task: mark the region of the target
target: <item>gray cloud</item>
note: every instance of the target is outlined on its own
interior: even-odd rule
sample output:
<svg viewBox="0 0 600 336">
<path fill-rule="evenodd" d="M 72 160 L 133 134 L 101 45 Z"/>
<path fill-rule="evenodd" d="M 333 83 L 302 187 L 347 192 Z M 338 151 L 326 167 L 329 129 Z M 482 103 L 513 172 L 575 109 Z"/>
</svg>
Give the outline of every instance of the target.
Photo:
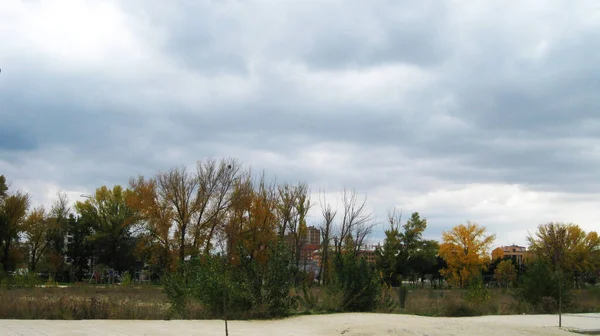
<svg viewBox="0 0 600 336">
<path fill-rule="evenodd" d="M 285 2 L 264 6 L 258 2 L 229 1 L 198 4 L 129 1 L 120 3 L 131 51 L 104 48 L 101 60 L 83 59 L 79 63 L 63 54 L 45 52 L 46 46 L 33 44 L 26 50 L 14 42 L 0 49 L 3 71 L 0 77 L 0 169 L 5 169 L 25 185 L 35 179 L 53 182 L 65 189 L 89 189 L 112 183 L 125 184 L 130 176 L 155 172 L 209 157 L 235 157 L 282 180 L 308 180 L 313 190 L 352 187 L 371 196 L 380 218 L 388 207 L 436 192 L 450 185 L 468 189 L 471 185 L 518 185 L 539 193 L 595 194 L 600 186 L 597 168 L 600 158 L 600 124 L 598 94 L 600 88 L 598 24 L 585 17 L 590 9 L 553 2 L 543 14 L 530 5 L 511 9 L 497 2 L 462 8 L 462 3 L 377 1 L 373 2 Z M 435 234 L 448 225 L 472 215 L 499 225 L 509 220 L 434 199 L 421 204 Z M 580 15 L 580 23 L 574 26 L 560 19 L 567 13 Z M 15 28 L 14 41 L 29 36 Z M 394 192 L 383 193 L 380 188 L 394 188 Z M 524 214 L 514 220 L 531 220 Z"/>
</svg>

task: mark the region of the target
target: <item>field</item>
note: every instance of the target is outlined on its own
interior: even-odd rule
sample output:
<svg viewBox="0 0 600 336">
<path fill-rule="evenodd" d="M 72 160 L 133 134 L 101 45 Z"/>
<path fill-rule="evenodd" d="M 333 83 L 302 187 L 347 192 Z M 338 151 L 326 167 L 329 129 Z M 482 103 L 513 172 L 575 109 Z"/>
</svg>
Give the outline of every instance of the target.
<svg viewBox="0 0 600 336">
<path fill-rule="evenodd" d="M 0 319 L 121 319 L 162 320 L 182 317 L 173 314 L 169 301 L 160 286 L 105 286 L 79 285 L 62 287 L 55 286 L 47 287 L 0 289 Z M 516 300 L 509 290 L 493 290 L 488 292 L 488 296 L 479 300 L 466 299 L 468 292 L 457 290 L 440 290 L 414 289 L 409 291 L 404 308 L 400 308 L 397 291 L 391 290 L 383 294 L 378 312 L 409 314 L 428 316 L 468 316 L 555 313 L 557 308 L 554 302 L 547 302 L 537 308 Z M 301 291 L 291 294 L 298 297 L 292 315 L 316 314 L 339 311 L 335 299 L 318 288 L 313 288 L 309 293 L 314 300 L 307 300 Z M 571 303 L 564 308 L 565 312 L 577 313 L 600 312 L 600 289 L 573 290 Z M 185 318 L 194 319 L 205 319 L 212 318 L 199 305 L 189 304 Z"/>
</svg>

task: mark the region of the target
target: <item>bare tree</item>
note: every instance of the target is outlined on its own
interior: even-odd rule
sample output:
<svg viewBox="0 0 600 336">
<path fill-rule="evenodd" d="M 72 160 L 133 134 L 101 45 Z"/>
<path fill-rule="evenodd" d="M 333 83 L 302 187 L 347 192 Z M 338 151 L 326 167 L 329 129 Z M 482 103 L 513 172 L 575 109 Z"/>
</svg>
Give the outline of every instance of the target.
<svg viewBox="0 0 600 336">
<path fill-rule="evenodd" d="M 232 159 L 218 161 L 208 160 L 205 162 L 198 162 L 197 167 L 197 174 L 198 186 L 196 200 L 195 224 L 193 230 L 193 241 L 192 245 L 195 252 L 199 251 L 202 245 L 204 246 L 204 254 L 209 253 L 215 236 L 218 229 L 223 227 L 225 216 L 227 211 L 231 205 L 233 190 L 241 168 L 241 164 L 237 161 Z"/>
<path fill-rule="evenodd" d="M 324 191 L 320 195 L 320 200 L 321 212 L 323 216 L 324 221 L 321 227 L 321 235 L 322 239 L 321 246 L 321 263 L 319 272 L 322 283 L 327 283 L 329 276 L 329 257 L 331 236 L 337 211 L 332 208 L 331 204 L 327 202 Z"/>
<path fill-rule="evenodd" d="M 167 200 L 174 210 L 174 220 L 177 228 L 176 233 L 176 239 L 179 251 L 180 268 L 182 266 L 185 259 L 186 254 L 185 250 L 187 234 L 196 210 L 196 198 L 198 186 L 198 179 L 194 176 L 187 173 L 185 166 L 172 169 L 165 173 L 159 173 L 157 179 L 159 190 L 161 197 Z"/>
<path fill-rule="evenodd" d="M 373 214 L 367 211 L 366 205 L 367 197 L 365 196 L 362 202 L 358 202 L 356 193 L 354 190 L 350 191 L 344 188 L 342 192 L 343 215 L 339 230 L 339 235 L 336 240 L 336 253 L 341 253 L 343 246 L 348 245 L 351 241 L 352 246 L 347 246 L 350 250 L 354 250 L 358 243 L 357 241 L 358 237 L 357 234 L 361 235 L 360 239 L 361 243 L 372 229 Z"/>
</svg>

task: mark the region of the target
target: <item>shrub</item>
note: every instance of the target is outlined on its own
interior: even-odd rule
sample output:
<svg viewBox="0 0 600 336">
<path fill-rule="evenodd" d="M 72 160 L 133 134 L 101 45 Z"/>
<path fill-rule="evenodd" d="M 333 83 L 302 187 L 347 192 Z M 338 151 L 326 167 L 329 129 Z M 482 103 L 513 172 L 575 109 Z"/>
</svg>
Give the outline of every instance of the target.
<svg viewBox="0 0 600 336">
<path fill-rule="evenodd" d="M 481 305 L 487 303 L 491 298 L 491 294 L 490 290 L 486 288 L 481 277 L 475 277 L 469 284 L 467 289 L 466 300 L 473 303 L 477 305 Z"/>
<path fill-rule="evenodd" d="M 349 253 L 347 254 L 338 254 L 335 259 L 335 263 L 334 270 L 335 274 L 334 285 L 338 285 L 343 292 L 344 297 L 342 309 L 346 311 L 370 311 L 375 310 L 381 286 L 374 268 L 366 262 L 364 258 L 359 258 Z"/>
<path fill-rule="evenodd" d="M 241 258 L 240 265 L 232 265 L 222 256 L 206 256 L 192 260 L 186 263 L 182 274 L 168 275 L 164 280 L 165 291 L 171 302 L 175 313 L 181 316 L 185 316 L 186 307 L 192 300 L 200 303 L 210 315 L 216 317 L 225 316 L 233 318 L 244 317 L 260 317 L 283 316 L 287 314 L 293 301 L 289 292 L 293 279 L 290 267 L 290 254 L 283 243 L 278 243 L 270 246 L 269 259 L 265 267 L 251 258 Z"/>
<path fill-rule="evenodd" d="M 565 305 L 569 305 L 571 298 L 566 283 L 562 281 L 556 273 L 552 271 L 550 267 L 544 262 L 540 260 L 535 260 L 528 264 L 524 274 L 522 275 L 515 293 L 518 299 L 525 301 L 536 307 L 543 303 L 542 311 L 549 307 L 548 298 L 553 298 L 556 304 L 558 304 L 559 298 L 559 287 L 562 282 L 562 300 Z"/>
<path fill-rule="evenodd" d="M 293 280 L 290 266 L 291 256 L 288 249 L 282 242 L 278 242 L 271 251 L 269 255 L 269 260 L 264 285 L 264 301 L 267 306 L 269 314 L 277 316 L 282 316 L 287 314 L 291 305 L 290 287 L 292 286 Z"/>
<path fill-rule="evenodd" d="M 398 289 L 399 300 L 400 308 L 405 308 L 405 305 L 408 294 L 408 288 L 404 286 L 401 285 Z"/>
</svg>

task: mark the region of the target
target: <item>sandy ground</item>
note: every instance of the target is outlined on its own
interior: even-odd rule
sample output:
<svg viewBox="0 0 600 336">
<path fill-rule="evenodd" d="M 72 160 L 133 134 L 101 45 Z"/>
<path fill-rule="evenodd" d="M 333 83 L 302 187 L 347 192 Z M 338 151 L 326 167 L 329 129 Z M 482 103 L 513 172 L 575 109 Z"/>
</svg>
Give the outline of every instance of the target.
<svg viewBox="0 0 600 336">
<path fill-rule="evenodd" d="M 454 318 L 438 318 L 388 314 L 360 314 L 341 314 L 306 316 L 270 321 L 229 321 L 229 335 L 275 335 L 279 336 L 296 335 L 409 335 L 455 335 L 459 336 L 480 335 L 488 336 L 503 335 L 575 335 L 568 330 L 572 329 L 600 331 L 600 314 L 571 314 L 563 316 L 563 329 L 557 328 L 557 315 L 525 315 Z M 224 335 L 224 322 L 219 320 L 184 321 L 180 320 L 166 321 L 85 320 L 79 321 L 16 320 L 0 320 L 0 336 L 25 335 L 191 335 Z"/>
</svg>

